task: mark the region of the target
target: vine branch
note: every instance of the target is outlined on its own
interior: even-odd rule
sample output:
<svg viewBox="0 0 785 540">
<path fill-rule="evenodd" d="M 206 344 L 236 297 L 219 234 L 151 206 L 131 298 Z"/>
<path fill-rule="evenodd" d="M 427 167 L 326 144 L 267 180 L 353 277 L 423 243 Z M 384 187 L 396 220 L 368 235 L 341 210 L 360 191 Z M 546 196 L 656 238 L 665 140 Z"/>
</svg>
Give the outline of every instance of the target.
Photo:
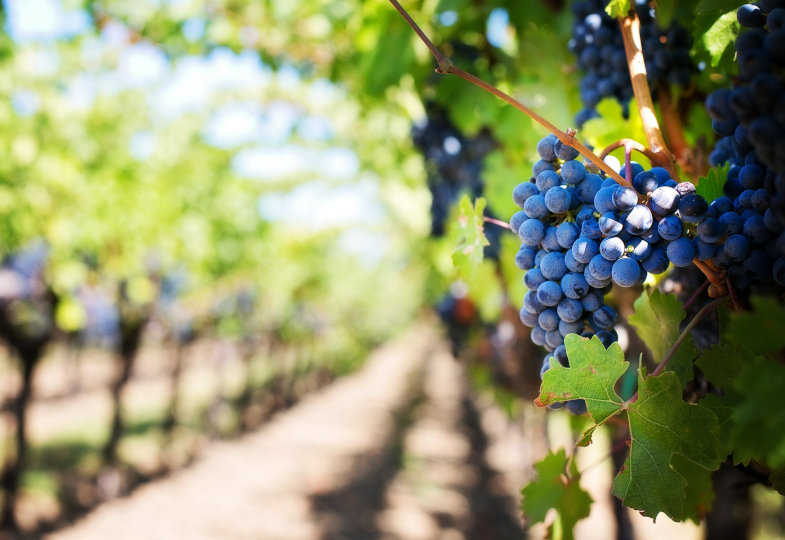
<svg viewBox="0 0 785 540">
<path fill-rule="evenodd" d="M 619 18 L 634 96 L 642 122 L 648 145 L 655 157 L 652 161 L 652 165 L 664 167 L 671 174 L 671 178 L 678 181 L 673 157 L 665 142 L 654 111 L 654 107 L 650 89 L 648 82 L 640 35 L 640 21 L 636 13 L 633 9 L 627 16 Z"/>
<path fill-rule="evenodd" d="M 562 131 L 553 124 L 530 108 L 492 85 L 458 67 L 447 57 L 442 53 L 438 49 L 406 11 L 397 0 L 390 0 L 390 2 L 428 48 L 436 60 L 438 65 L 436 72 L 438 73 L 455 75 L 503 100 L 525 114 L 555 135 L 562 143 L 575 149 L 596 167 L 604 172 L 618 183 L 630 187 L 630 183 L 611 168 L 589 149 L 575 138 L 575 132 L 571 130 L 567 132 Z"/>
</svg>

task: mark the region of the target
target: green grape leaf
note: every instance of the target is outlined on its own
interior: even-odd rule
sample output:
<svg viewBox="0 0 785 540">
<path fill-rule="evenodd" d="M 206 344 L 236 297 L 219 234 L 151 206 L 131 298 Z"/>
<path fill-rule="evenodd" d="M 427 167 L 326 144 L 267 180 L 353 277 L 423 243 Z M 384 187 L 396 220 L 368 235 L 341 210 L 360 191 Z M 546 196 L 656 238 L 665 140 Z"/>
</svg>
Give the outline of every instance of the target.
<svg viewBox="0 0 785 540">
<path fill-rule="evenodd" d="M 723 188 L 731 165 L 727 162 L 726 164 L 710 169 L 706 176 L 701 177 L 697 183 L 696 192 L 708 201 L 713 201 L 717 198 L 724 195 Z"/>
<path fill-rule="evenodd" d="M 724 395 L 708 394 L 701 400 L 700 404 L 714 412 L 718 419 L 718 425 L 717 436 L 720 443 L 720 453 L 727 456 L 733 452 L 732 438 L 735 424 L 731 417 L 741 401 L 741 396 L 733 387 L 736 378 L 752 353 L 746 350 L 740 350 L 727 345 L 715 345 L 703 352 L 696 364 L 711 383 L 723 389 Z M 734 457 L 735 463 L 748 462 L 752 458 L 739 452 L 735 452 Z"/>
<path fill-rule="evenodd" d="M 785 495 L 785 467 L 781 467 L 774 470 L 769 477 L 769 480 L 771 483 L 772 488 L 782 495 Z"/>
<path fill-rule="evenodd" d="M 639 372 L 639 394 L 637 400 L 629 405 L 628 416 L 630 431 L 630 455 L 613 483 L 613 493 L 623 500 L 624 504 L 640 511 L 645 515 L 654 518 L 661 512 L 676 520 L 690 513 L 684 508 L 697 507 L 699 503 L 687 499 L 687 479 L 671 467 L 671 460 L 674 454 L 680 454 L 689 461 L 709 471 L 715 470 L 721 463 L 716 435 L 717 419 L 714 413 L 702 406 L 689 404 L 682 400 L 682 387 L 674 373 L 665 372 L 655 377 L 651 376 L 644 378 L 643 373 Z"/>
<path fill-rule="evenodd" d="M 608 15 L 614 18 L 622 17 L 627 15 L 632 8 L 630 0 L 611 0 L 606 7 L 605 10 Z"/>
<path fill-rule="evenodd" d="M 696 362 L 696 364 L 711 383 L 722 388 L 727 391 L 731 390 L 733 383 L 752 354 L 750 351 L 740 349 L 727 345 L 715 345 L 703 352 L 701 356 Z"/>
<path fill-rule="evenodd" d="M 598 426 L 610 417 L 620 412 L 624 402 L 617 394 L 614 388 L 616 382 L 627 370 L 629 365 L 626 361 L 619 345 L 614 342 L 607 350 L 596 335 L 590 339 L 581 337 L 575 334 L 570 334 L 565 337 L 565 344 L 571 367 L 563 367 L 556 361 L 544 375 L 540 395 L 536 402 L 540 406 L 546 406 L 552 403 L 581 398 L 585 400 L 589 414 Z"/>
<path fill-rule="evenodd" d="M 484 211 L 486 204 L 485 198 L 477 198 L 473 207 L 468 195 L 464 194 L 460 200 L 458 207 L 458 215 L 453 224 L 451 238 L 456 246 L 452 255 L 453 264 L 458 270 L 461 276 L 469 280 L 483 261 L 483 248 L 490 244 L 484 233 Z"/>
<path fill-rule="evenodd" d="M 675 0 L 657 0 L 656 4 L 655 17 L 660 28 L 667 28 L 669 27 L 674 15 Z"/>
<path fill-rule="evenodd" d="M 686 315 L 681 303 L 674 295 L 665 294 L 656 289 L 651 293 L 644 291 L 634 303 L 635 313 L 629 317 L 629 321 L 636 329 L 638 335 L 644 342 L 652 353 L 653 361 L 658 364 L 664 359 L 680 335 L 679 325 L 684 319 Z M 697 355 L 697 350 L 691 337 L 687 337 L 678 348 L 667 365 L 668 369 L 675 372 L 681 384 L 685 385 L 693 376 L 692 361 Z"/>
<path fill-rule="evenodd" d="M 751 298 L 752 310 L 732 315 L 728 324 L 727 335 L 727 340 L 733 344 L 749 348 L 753 353 L 765 354 L 779 351 L 785 347 L 785 310 L 772 298 L 758 296 Z"/>
<path fill-rule="evenodd" d="M 733 412 L 733 419 L 735 423 L 732 440 L 735 460 L 744 462 L 754 459 L 764 461 L 771 467 L 785 466 L 785 415 L 777 413 L 785 408 L 785 393 L 782 388 L 785 383 L 785 365 L 765 357 L 745 357 L 745 364 L 735 382 L 735 389 L 743 395 L 741 401 Z"/>
<path fill-rule="evenodd" d="M 736 16 L 737 7 L 736 7 L 716 17 L 713 11 L 696 18 L 696 35 L 698 39 L 698 45 L 707 53 L 712 66 L 718 66 L 723 58 L 726 54 L 726 50 L 733 44 L 740 29 Z"/>
<path fill-rule="evenodd" d="M 604 148 L 620 139 L 629 138 L 635 140 L 647 140 L 639 114 L 630 114 L 625 120 L 621 105 L 615 98 L 604 98 L 596 107 L 599 117 L 593 118 L 585 122 L 580 132 L 581 137 L 584 138 L 597 148 Z"/>
<path fill-rule="evenodd" d="M 674 454 L 671 460 L 671 465 L 687 482 L 685 488 L 686 496 L 684 502 L 682 515 L 673 517 L 678 521 L 689 519 L 697 524 L 710 511 L 715 495 L 712 480 L 712 471 L 706 469 L 695 464 L 679 454 Z"/>
<path fill-rule="evenodd" d="M 554 452 L 550 452 L 543 460 L 533 465 L 538 478 L 523 488 L 521 509 L 530 524 L 544 521 L 549 510 L 556 509 L 560 527 L 566 537 L 572 537 L 572 531 L 576 523 L 589 515 L 592 499 L 589 494 L 580 487 L 580 475 L 574 460 L 567 458 L 564 448 Z"/>
</svg>

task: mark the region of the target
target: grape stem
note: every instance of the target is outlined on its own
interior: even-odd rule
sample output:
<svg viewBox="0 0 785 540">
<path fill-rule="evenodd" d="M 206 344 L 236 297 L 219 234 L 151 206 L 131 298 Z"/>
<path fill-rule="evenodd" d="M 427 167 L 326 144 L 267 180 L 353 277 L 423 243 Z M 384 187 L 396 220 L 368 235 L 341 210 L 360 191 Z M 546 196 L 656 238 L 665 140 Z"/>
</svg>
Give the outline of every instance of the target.
<svg viewBox="0 0 785 540">
<path fill-rule="evenodd" d="M 656 155 L 649 149 L 640 143 L 632 139 L 623 138 L 610 144 L 604 149 L 603 149 L 599 155 L 600 159 L 603 159 L 613 151 L 622 147 L 637 151 L 646 157 L 651 161 L 653 161 L 657 159 Z"/>
<path fill-rule="evenodd" d="M 701 261 L 694 258 L 693 262 L 709 280 L 711 284 L 708 291 L 710 297 L 717 298 L 725 296 L 729 294 L 729 288 L 727 284 L 725 272 L 718 271 L 710 261 Z"/>
<path fill-rule="evenodd" d="M 511 226 L 507 222 L 486 216 L 484 216 L 484 221 L 488 223 L 491 223 L 504 228 L 511 230 Z"/>
<path fill-rule="evenodd" d="M 707 279 L 691 296 L 688 300 L 683 306 L 685 310 L 689 308 L 697 299 L 702 292 L 709 286 L 711 282 Z"/>
<path fill-rule="evenodd" d="M 630 183 L 616 172 L 577 139 L 574 130 L 562 131 L 553 124 L 530 108 L 497 88 L 458 67 L 436 47 L 397 0 L 390 0 L 391 3 L 427 47 L 437 62 L 436 72 L 443 74 L 453 74 L 501 99 L 525 114 L 555 135 L 562 143 L 575 149 L 596 167 L 604 172 L 618 183 L 630 187 Z"/>
<path fill-rule="evenodd" d="M 649 147 L 653 153 L 652 166 L 660 166 L 666 169 L 674 180 L 679 181 L 674 164 L 674 159 L 664 140 L 654 109 L 650 88 L 648 82 L 640 35 L 640 21 L 635 11 L 631 10 L 627 16 L 619 19 L 630 76 L 635 99 Z"/>
</svg>

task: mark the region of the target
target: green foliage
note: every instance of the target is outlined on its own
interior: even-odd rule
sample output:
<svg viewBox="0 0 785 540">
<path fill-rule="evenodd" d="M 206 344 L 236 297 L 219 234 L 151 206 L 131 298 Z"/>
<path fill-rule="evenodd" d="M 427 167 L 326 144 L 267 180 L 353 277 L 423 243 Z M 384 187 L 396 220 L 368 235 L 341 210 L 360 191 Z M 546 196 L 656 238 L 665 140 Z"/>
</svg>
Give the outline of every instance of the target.
<svg viewBox="0 0 785 540">
<path fill-rule="evenodd" d="M 607 5 L 605 9 L 606 13 L 612 17 L 617 18 L 626 16 L 632 8 L 632 4 L 630 0 L 611 0 Z"/>
<path fill-rule="evenodd" d="M 640 141 L 646 140 L 640 115 L 630 114 L 628 119 L 623 118 L 622 108 L 616 99 L 605 98 L 598 104 L 597 111 L 600 116 L 589 120 L 585 123 L 581 131 L 581 136 L 590 142 L 593 146 L 599 150 L 604 148 L 615 142 L 625 138 Z"/>
<path fill-rule="evenodd" d="M 644 515 L 654 518 L 661 512 L 676 520 L 681 520 L 696 513 L 698 508 L 706 499 L 693 487 L 691 493 L 692 499 L 687 499 L 687 479 L 671 467 L 671 457 L 678 454 L 707 473 L 718 468 L 723 457 L 719 455 L 716 433 L 718 419 L 711 411 L 701 406 L 685 403 L 681 398 L 682 387 L 675 374 L 667 371 L 656 377 L 645 377 L 641 370 L 638 383 L 638 399 L 629 405 L 628 412 L 630 435 L 630 454 L 621 471 L 614 481 L 613 493 L 628 506 L 641 511 Z M 691 475 L 701 472 L 692 470 Z"/>
<path fill-rule="evenodd" d="M 452 225 L 450 238 L 452 245 L 456 246 L 452 255 L 453 264 L 461 276 L 467 279 L 471 278 L 483 260 L 483 250 L 489 243 L 484 233 L 484 212 L 487 201 L 483 198 L 478 198 L 473 206 L 468 195 L 464 194 L 458 204 L 458 214 Z"/>
<path fill-rule="evenodd" d="M 675 343 L 680 334 L 679 326 L 684 319 L 686 314 L 679 301 L 675 296 L 662 293 L 657 289 L 650 293 L 644 292 L 634 303 L 635 313 L 628 318 L 630 324 L 635 327 L 638 335 L 651 351 L 654 363 L 658 364 L 664 360 L 667 354 Z M 687 337 L 675 352 L 669 361 L 667 368 L 675 372 L 682 386 L 692 379 L 692 362 L 697 355 L 697 351 L 691 337 Z"/>
<path fill-rule="evenodd" d="M 574 526 L 578 521 L 588 516 L 592 500 L 589 494 L 580 487 L 580 475 L 574 460 L 567 457 L 564 448 L 550 453 L 534 466 L 538 478 L 522 489 L 523 500 L 520 507 L 528 521 L 532 523 L 544 522 L 550 509 L 556 509 L 556 521 L 549 526 L 549 538 L 558 538 L 554 531 L 560 531 L 562 539 L 571 539 Z"/>
<path fill-rule="evenodd" d="M 752 311 L 733 314 L 729 322 L 727 333 L 727 339 L 732 343 L 739 346 L 748 348 L 756 353 L 764 354 L 776 352 L 785 348 L 785 310 L 772 298 L 758 296 L 751 299 Z"/>
<path fill-rule="evenodd" d="M 701 0 L 696 9 L 697 13 L 693 19 L 693 34 L 696 39 L 694 49 L 698 56 L 707 60 L 710 65 L 727 74 L 735 73 L 733 42 L 741 29 L 736 19 L 736 12 L 740 2 L 727 0 L 716 2 L 712 0 Z"/>
<path fill-rule="evenodd" d="M 621 411 L 623 402 L 614 389 L 616 382 L 628 369 L 628 365 L 618 344 L 614 343 L 606 350 L 597 336 L 590 339 L 571 334 L 565 337 L 565 344 L 571 367 L 564 367 L 556 363 L 545 373 L 538 402 L 539 406 L 546 406 L 552 403 L 580 398 L 585 400 L 589 414 L 598 426 Z"/>
<path fill-rule="evenodd" d="M 727 163 L 710 169 L 706 176 L 701 177 L 697 183 L 696 192 L 708 201 L 712 201 L 719 197 L 724 195 L 723 188 L 731 164 Z"/>
<path fill-rule="evenodd" d="M 580 398 L 586 401 L 588 411 L 595 423 L 581 438 L 580 445 L 588 442 L 594 429 L 611 417 L 626 412 L 630 433 L 630 454 L 622 470 L 614 481 L 614 493 L 627 505 L 653 517 L 662 512 L 677 520 L 698 516 L 710 498 L 697 485 L 707 485 L 706 475 L 719 467 L 722 456 L 718 453 L 717 416 L 707 408 L 683 402 L 681 395 L 682 385 L 675 373 L 667 371 L 657 376 L 645 376 L 643 370 L 639 370 L 637 399 L 623 402 L 614 389 L 619 378 L 626 372 L 628 365 L 619 346 L 614 343 L 606 350 L 598 338 L 586 339 L 570 334 L 565 340 L 571 367 L 554 365 L 545 374 L 538 404 L 545 405 L 554 402 Z M 697 470 L 683 463 L 684 476 L 672 468 L 671 459 L 678 454 L 702 470 Z M 688 492 L 686 476 L 698 479 Z M 667 300 L 657 299 L 652 303 L 656 306 L 670 304 Z"/>
</svg>

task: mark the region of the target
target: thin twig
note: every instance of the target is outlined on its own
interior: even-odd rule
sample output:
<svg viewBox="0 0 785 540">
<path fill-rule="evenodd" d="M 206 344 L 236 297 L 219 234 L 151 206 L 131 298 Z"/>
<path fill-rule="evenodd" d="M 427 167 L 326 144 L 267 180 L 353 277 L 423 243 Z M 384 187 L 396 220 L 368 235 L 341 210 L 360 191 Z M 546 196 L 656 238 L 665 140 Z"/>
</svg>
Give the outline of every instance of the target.
<svg viewBox="0 0 785 540">
<path fill-rule="evenodd" d="M 490 223 L 494 224 L 501 227 L 511 230 L 511 227 L 509 223 L 493 218 L 486 216 L 484 216 L 484 221 Z"/>
<path fill-rule="evenodd" d="M 703 291 L 710 285 L 711 281 L 707 279 L 691 296 L 688 300 L 684 305 L 685 310 L 689 308 Z"/>
<path fill-rule="evenodd" d="M 613 150 L 630 145 L 631 149 L 640 153 L 646 157 L 651 161 L 653 161 L 657 159 L 656 155 L 649 149 L 640 143 L 632 139 L 623 138 L 609 145 L 601 151 L 599 155 L 600 159 L 605 159 Z"/>
<path fill-rule="evenodd" d="M 555 135 L 562 143 L 575 149 L 589 161 L 612 178 L 619 184 L 631 187 L 629 183 L 578 140 L 574 137 L 574 132 L 564 132 L 530 108 L 497 88 L 454 65 L 450 59 L 440 52 L 399 3 L 395 0 L 389 0 L 428 48 L 438 63 L 436 72 L 455 75 L 503 100 L 525 114 Z"/>
</svg>

